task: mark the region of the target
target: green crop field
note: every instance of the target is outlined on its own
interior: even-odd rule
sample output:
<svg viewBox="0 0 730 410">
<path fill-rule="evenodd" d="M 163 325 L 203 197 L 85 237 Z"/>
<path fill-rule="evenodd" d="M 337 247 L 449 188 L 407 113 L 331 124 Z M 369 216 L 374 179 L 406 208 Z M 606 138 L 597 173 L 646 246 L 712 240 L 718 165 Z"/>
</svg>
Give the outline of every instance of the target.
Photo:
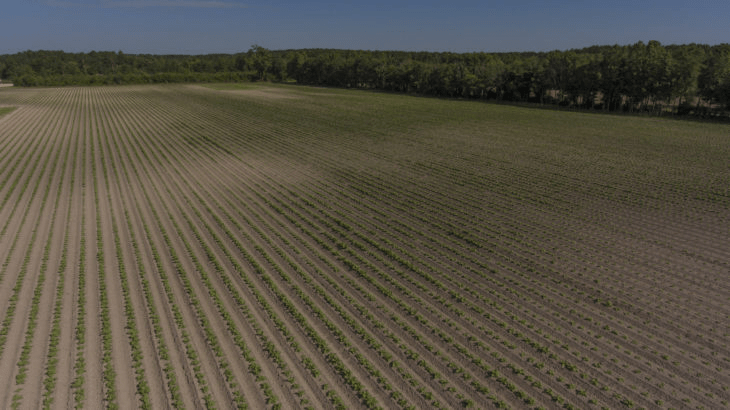
<svg viewBox="0 0 730 410">
<path fill-rule="evenodd" d="M 11 112 L 16 108 L 14 107 L 0 107 L 0 117 Z"/>
<path fill-rule="evenodd" d="M 401 408 L 728 408 L 730 391 L 730 126 L 723 124 L 557 111 L 369 92 L 260 83 L 239 85 L 192 85 L 0 89 L 0 114 L 0 408 Z"/>
</svg>

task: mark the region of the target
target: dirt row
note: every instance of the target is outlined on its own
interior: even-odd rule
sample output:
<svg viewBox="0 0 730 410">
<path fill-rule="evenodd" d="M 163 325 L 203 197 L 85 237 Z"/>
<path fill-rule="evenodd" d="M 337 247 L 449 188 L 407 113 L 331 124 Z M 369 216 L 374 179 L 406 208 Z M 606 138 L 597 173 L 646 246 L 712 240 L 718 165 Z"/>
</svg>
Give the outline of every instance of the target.
<svg viewBox="0 0 730 410">
<path fill-rule="evenodd" d="M 259 407 L 491 407 L 722 407 L 728 402 L 727 285 L 723 282 L 726 232 L 716 227 L 727 217 L 723 203 L 698 202 L 679 190 L 694 176 L 679 163 L 643 176 L 608 168 L 621 149 L 592 154 L 599 172 L 583 166 L 586 149 L 541 130 L 516 149 L 507 125 L 483 126 L 478 118 L 456 124 L 445 114 L 418 121 L 424 101 L 406 107 L 403 100 L 377 95 L 339 111 L 337 105 L 352 99 L 336 92 L 323 96 L 303 89 L 229 93 L 195 87 L 142 86 L 0 91 L 0 104 L 20 107 L 0 120 L 0 336 L 1 405 L 38 407 L 50 396 L 61 407 L 141 406 L 149 398 L 151 408 Z M 402 122 L 386 116 L 388 104 L 401 110 Z M 60 329 L 56 351 L 50 345 L 54 326 Z M 599 180 L 600 172 L 625 179 Z"/>
</svg>

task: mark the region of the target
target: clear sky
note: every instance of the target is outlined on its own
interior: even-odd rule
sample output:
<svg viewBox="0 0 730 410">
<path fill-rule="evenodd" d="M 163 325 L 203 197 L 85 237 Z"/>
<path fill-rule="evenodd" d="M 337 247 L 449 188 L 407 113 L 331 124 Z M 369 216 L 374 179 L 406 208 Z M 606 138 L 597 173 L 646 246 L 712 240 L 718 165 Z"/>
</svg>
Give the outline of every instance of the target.
<svg viewBox="0 0 730 410">
<path fill-rule="evenodd" d="M 28 50 L 63 50 L 68 52 L 121 51 L 128 53 L 183 54 L 235 53 L 248 50 L 253 43 L 271 49 L 310 48 L 468 52 L 537 51 L 564 50 L 595 45 L 631 44 L 640 41 L 658 40 L 663 44 L 703 43 L 708 44 L 730 43 L 730 0 L 584 0 L 500 0 L 496 1 L 450 0 L 270 0 L 9 0 L 0 3 L 0 55 Z"/>
</svg>

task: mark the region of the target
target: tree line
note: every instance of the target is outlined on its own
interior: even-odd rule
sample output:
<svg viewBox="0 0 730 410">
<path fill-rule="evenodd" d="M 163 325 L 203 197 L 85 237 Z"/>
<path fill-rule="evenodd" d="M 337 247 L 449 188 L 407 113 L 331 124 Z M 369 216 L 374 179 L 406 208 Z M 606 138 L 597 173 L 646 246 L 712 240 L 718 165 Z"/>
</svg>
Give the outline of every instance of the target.
<svg viewBox="0 0 730 410">
<path fill-rule="evenodd" d="M 647 111 L 655 113 L 673 112 L 681 114 L 718 115 L 730 110 L 730 43 L 713 46 L 698 44 L 664 46 L 656 41 L 629 45 L 599 46 L 563 51 L 504 53 L 465 53 L 345 50 L 327 49 L 271 50 L 254 45 L 247 52 L 234 54 L 184 55 L 127 54 L 120 52 L 67 53 L 60 51 L 30 51 L 0 56 L 0 77 L 21 86 L 125 84 L 185 82 L 286 81 L 315 85 L 382 90 L 437 96 L 549 104 L 613 111 Z"/>
</svg>

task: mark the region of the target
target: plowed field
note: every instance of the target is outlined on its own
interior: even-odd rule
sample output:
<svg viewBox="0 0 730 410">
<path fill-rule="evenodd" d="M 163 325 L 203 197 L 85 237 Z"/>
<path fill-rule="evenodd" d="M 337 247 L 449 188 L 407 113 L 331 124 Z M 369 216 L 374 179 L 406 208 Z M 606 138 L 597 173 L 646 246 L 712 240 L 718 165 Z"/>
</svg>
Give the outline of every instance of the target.
<svg viewBox="0 0 730 410">
<path fill-rule="evenodd" d="M 0 90 L 0 233 L 0 408 L 233 408 L 490 408 L 727 408 L 730 397 L 730 131 L 729 125 L 552 111 L 354 91 L 254 84 L 243 87 L 161 86 Z"/>
</svg>

